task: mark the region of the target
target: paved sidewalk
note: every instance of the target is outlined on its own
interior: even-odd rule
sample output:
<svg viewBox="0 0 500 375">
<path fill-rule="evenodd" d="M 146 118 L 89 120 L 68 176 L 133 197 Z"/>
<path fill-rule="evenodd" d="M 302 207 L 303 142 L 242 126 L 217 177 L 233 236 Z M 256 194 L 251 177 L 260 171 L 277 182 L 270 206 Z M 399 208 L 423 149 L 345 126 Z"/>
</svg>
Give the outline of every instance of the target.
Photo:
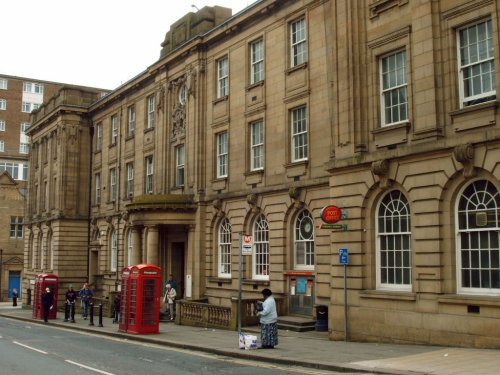
<svg viewBox="0 0 500 375">
<path fill-rule="evenodd" d="M 305 332 L 301 333 L 279 330 L 279 346 L 273 350 L 239 350 L 237 332 L 188 326 L 180 326 L 173 323 L 160 323 L 160 334 L 136 335 L 118 332 L 118 324 L 113 324 L 111 318 L 103 318 L 103 327 L 98 327 L 98 319 L 94 319 L 95 326 L 89 326 L 89 321 L 77 317 L 77 323 L 63 322 L 63 313 L 58 312 L 58 319 L 49 321 L 48 325 L 84 331 L 173 347 L 189 349 L 234 357 L 263 361 L 273 363 L 307 367 L 333 371 L 407 375 L 412 374 L 455 375 L 498 375 L 500 371 L 500 350 L 470 349 L 416 345 L 406 345 L 329 341 L 325 332 Z M 0 316 L 21 320 L 36 324 L 44 324 L 39 320 L 32 320 L 32 311 L 4 303 L 0 303 Z M 244 333 L 252 333 L 258 336 L 258 327 L 244 327 Z"/>
</svg>

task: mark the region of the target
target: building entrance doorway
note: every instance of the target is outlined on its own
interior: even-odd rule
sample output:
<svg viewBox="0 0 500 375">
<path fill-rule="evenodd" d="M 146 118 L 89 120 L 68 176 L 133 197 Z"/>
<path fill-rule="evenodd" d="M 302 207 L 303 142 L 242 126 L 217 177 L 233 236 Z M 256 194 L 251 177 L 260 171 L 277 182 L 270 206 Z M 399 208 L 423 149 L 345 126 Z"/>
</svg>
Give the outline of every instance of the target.
<svg viewBox="0 0 500 375">
<path fill-rule="evenodd" d="M 20 299 L 21 297 L 21 278 L 20 271 L 10 271 L 9 274 L 8 296 L 8 298 L 12 298 L 12 293 L 15 288 L 16 290 Z"/>
<path fill-rule="evenodd" d="M 184 297 L 185 285 L 185 242 L 173 242 L 172 247 L 170 271 L 174 278 L 177 283 L 177 299 L 181 299 Z"/>
</svg>

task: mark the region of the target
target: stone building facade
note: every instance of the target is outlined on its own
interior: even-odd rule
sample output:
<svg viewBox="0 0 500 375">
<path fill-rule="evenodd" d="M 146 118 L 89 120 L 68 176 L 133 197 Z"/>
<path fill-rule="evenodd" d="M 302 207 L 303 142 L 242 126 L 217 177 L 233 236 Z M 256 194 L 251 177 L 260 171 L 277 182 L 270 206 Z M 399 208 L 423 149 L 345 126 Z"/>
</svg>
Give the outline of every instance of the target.
<svg viewBox="0 0 500 375">
<path fill-rule="evenodd" d="M 216 17 L 224 8 L 200 10 L 214 18 L 194 38 L 188 30 L 193 14 L 177 22 L 166 36 L 160 59 L 137 76 L 102 99 L 88 91 L 63 91 L 60 99 L 36 112 L 30 133 L 34 149 L 30 179 L 30 229 L 26 243 L 26 264 L 48 264 L 60 275 L 63 284 L 88 279 L 103 297 L 117 290 L 123 266 L 148 262 L 161 266 L 164 280 L 172 273 L 180 284 L 179 293 L 188 300 L 207 299 L 212 305 L 229 306 L 238 289 L 240 239 L 244 233 L 253 235 L 252 255 L 243 256 L 243 296 L 256 298 L 265 285 L 286 302 L 287 314 L 314 317 L 316 305 L 329 305 L 329 330 L 331 339 L 344 338 L 346 322 L 349 339 L 500 348 L 500 338 L 496 330 L 500 317 L 499 213 L 497 84 L 499 52 L 498 11 L 495 0 L 417 1 L 393 0 L 363 1 L 304 0 L 296 1 L 261 0 L 231 18 Z M 341 229 L 323 229 L 320 217 L 323 207 L 332 204 L 342 209 Z M 340 265 L 339 248 L 349 249 L 348 266 Z M 45 237 L 52 240 L 51 260 L 42 249 Z M 344 318 L 344 268 L 347 288 L 347 323 Z"/>
</svg>

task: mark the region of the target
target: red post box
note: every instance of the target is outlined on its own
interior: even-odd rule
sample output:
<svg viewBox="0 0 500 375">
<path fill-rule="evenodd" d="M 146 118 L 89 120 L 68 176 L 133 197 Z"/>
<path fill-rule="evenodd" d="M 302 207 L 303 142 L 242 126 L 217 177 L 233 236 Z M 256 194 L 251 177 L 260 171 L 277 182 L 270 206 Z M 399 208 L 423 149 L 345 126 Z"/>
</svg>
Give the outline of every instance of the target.
<svg viewBox="0 0 500 375">
<path fill-rule="evenodd" d="M 34 291 L 33 304 L 33 313 L 32 315 L 34 319 L 43 319 L 43 310 L 41 300 L 43 293 L 47 287 L 52 291 L 54 299 L 53 307 L 49 313 L 48 319 L 56 319 L 57 311 L 58 287 L 58 276 L 54 274 L 38 274 L 35 279 Z"/>
<path fill-rule="evenodd" d="M 141 264 L 124 268 L 122 272 L 119 331 L 123 332 L 141 334 L 159 332 L 159 317 L 161 290 L 161 269 L 155 265 L 147 264 Z"/>
</svg>

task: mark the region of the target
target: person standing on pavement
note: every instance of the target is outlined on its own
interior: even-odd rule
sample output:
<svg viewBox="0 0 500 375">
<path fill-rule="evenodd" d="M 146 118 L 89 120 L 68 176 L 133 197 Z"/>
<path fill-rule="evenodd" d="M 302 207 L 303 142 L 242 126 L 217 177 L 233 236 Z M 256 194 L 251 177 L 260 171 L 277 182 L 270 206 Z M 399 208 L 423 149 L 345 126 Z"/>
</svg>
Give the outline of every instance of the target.
<svg viewBox="0 0 500 375">
<path fill-rule="evenodd" d="M 176 295 L 176 291 L 170 284 L 166 284 L 166 291 L 163 302 L 168 304 L 170 319 L 172 322 L 174 319 L 174 306 Z"/>
<path fill-rule="evenodd" d="M 17 306 L 17 304 L 18 294 L 17 289 L 13 289 L 12 294 L 12 298 L 13 306 Z"/>
<path fill-rule="evenodd" d="M 66 302 L 65 303 L 65 316 L 64 321 L 68 323 L 70 316 L 71 318 L 71 322 L 75 324 L 74 314 L 75 316 L 75 304 L 77 296 L 77 295 L 76 291 L 72 288 L 74 287 L 71 283 L 68 290 L 65 295 Z"/>
<path fill-rule="evenodd" d="M 113 310 L 114 312 L 113 323 L 119 323 L 120 305 L 120 294 L 116 294 L 113 301 Z"/>
<path fill-rule="evenodd" d="M 45 291 L 42 293 L 41 298 L 41 302 L 43 310 L 43 314 L 44 322 L 47 323 L 50 310 L 53 308 L 54 297 L 49 287 L 47 287 Z"/>
<path fill-rule="evenodd" d="M 262 294 L 264 298 L 264 302 L 262 304 L 262 311 L 257 311 L 257 315 L 260 317 L 261 331 L 261 349 L 271 349 L 278 344 L 278 338 L 277 315 L 276 304 L 270 289 L 266 288 L 262 290 Z"/>
<path fill-rule="evenodd" d="M 85 321 L 86 320 L 88 315 L 90 302 L 93 296 L 93 292 L 89 287 L 88 283 L 85 283 L 83 287 L 79 292 L 79 297 L 81 298 L 82 306 L 82 317 Z"/>
</svg>

